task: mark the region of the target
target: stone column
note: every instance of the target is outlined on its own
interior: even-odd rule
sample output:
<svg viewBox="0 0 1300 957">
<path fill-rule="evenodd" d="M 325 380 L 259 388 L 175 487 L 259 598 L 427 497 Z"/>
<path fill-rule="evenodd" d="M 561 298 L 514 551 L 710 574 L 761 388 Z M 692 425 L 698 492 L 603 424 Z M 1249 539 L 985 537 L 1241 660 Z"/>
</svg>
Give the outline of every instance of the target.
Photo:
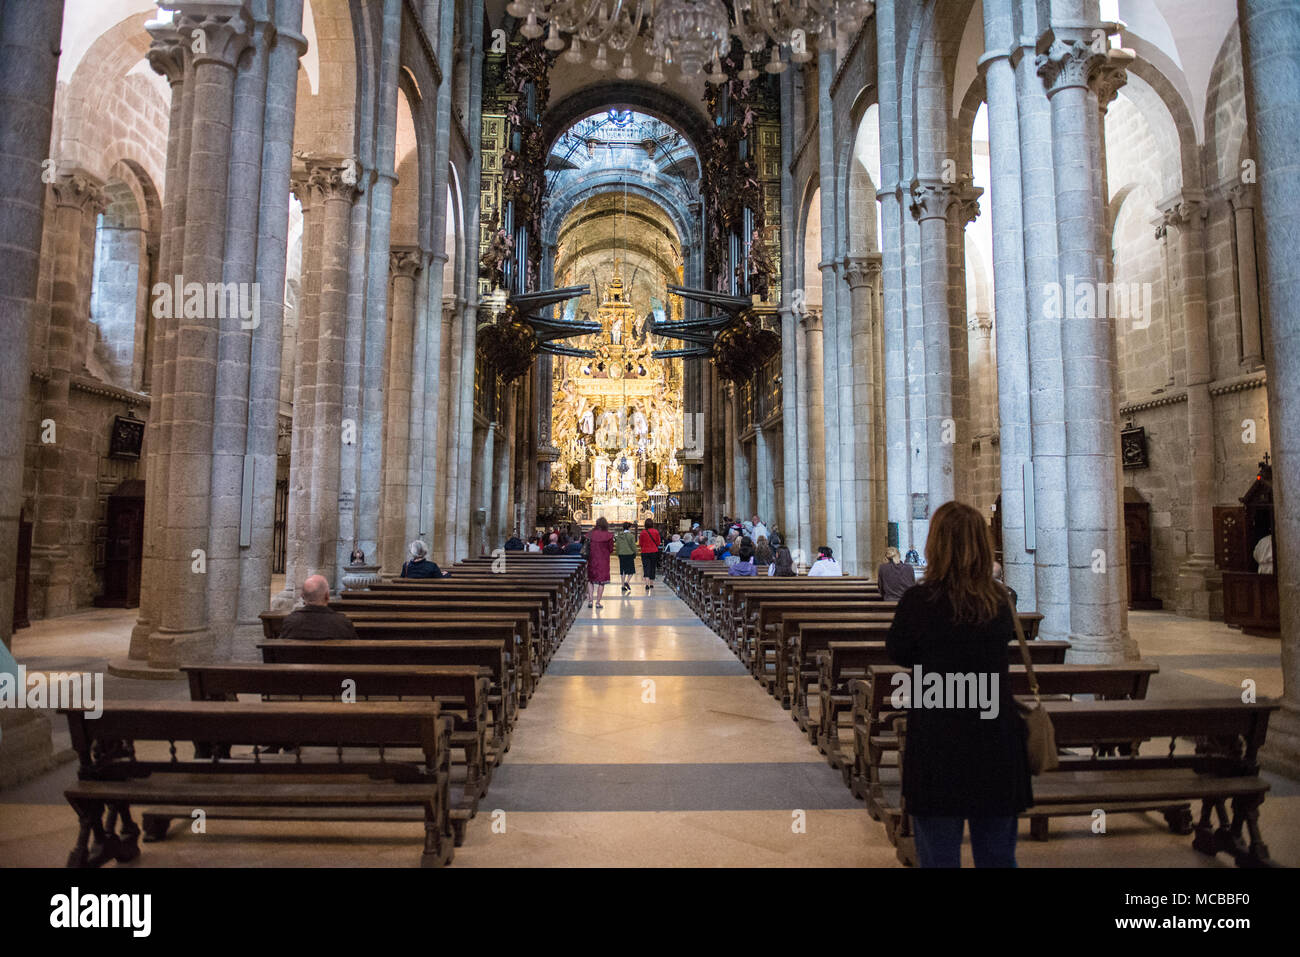
<svg viewBox="0 0 1300 957">
<path fill-rule="evenodd" d="M 828 519 L 826 503 L 823 497 L 816 494 L 826 487 L 825 433 L 823 401 L 824 393 L 822 378 L 824 365 L 822 314 L 820 306 L 809 306 L 802 320 L 804 337 L 806 366 L 803 378 L 806 385 L 805 402 L 807 410 L 806 442 L 802 444 L 800 455 L 807 455 L 808 467 L 804 473 L 810 490 L 808 498 L 809 531 L 805 547 L 808 554 L 821 545 L 828 544 Z"/>
<path fill-rule="evenodd" d="M 1255 190 L 1251 184 L 1235 182 L 1227 190 L 1233 214 L 1240 333 L 1242 346 L 1242 365 L 1249 370 L 1259 368 L 1263 363 L 1258 271 L 1255 238 Z"/>
<path fill-rule="evenodd" d="M 262 342 L 259 359 L 272 362 L 276 373 L 269 382 L 261 375 L 257 384 L 278 399 L 279 322 L 262 325 L 260 288 L 256 290 L 263 136 L 266 105 L 269 51 L 277 36 L 271 22 L 253 15 L 246 43 L 251 52 L 235 71 L 231 121 L 222 281 L 238 291 L 237 304 L 258 302 L 257 329 L 236 310 L 227 309 L 217 328 L 217 365 L 213 410 L 213 439 L 208 526 L 207 573 L 208 623 L 215 637 L 214 657 L 220 660 L 261 660 L 251 641 L 237 654 L 232 639 L 240 608 L 240 586 L 245 554 L 243 518 L 244 496 L 252 496 L 260 477 L 256 475 L 257 459 L 249 456 L 252 345 L 256 336 L 274 336 L 274 359 L 266 355 L 268 343 Z M 269 596 L 269 562 L 260 591 L 260 611 L 265 610 Z M 261 636 L 255 611 L 245 633 L 249 639 Z M 273 493 L 274 459 L 271 463 L 271 497 Z"/>
<path fill-rule="evenodd" d="M 74 611 L 73 581 L 79 569 L 68 560 L 72 521 L 85 477 L 78 474 L 68 454 L 69 442 L 78 427 L 72 418 L 70 406 L 71 375 L 83 371 L 83 363 L 78 358 L 78 342 L 84 339 L 87 317 L 82 308 L 89 273 L 86 267 L 93 256 L 93 245 L 86 242 L 86 229 L 107 206 L 102 186 L 90 173 L 77 172 L 58 175 L 51 186 L 55 205 L 49 229 L 52 237 L 51 294 L 47 360 L 49 373 L 40 407 L 42 437 L 35 454 L 38 496 L 33 528 L 30 600 L 34 603 L 33 617 L 54 618 Z"/>
<path fill-rule="evenodd" d="M 315 567 L 311 525 L 313 512 L 312 479 L 315 456 L 316 370 L 318 348 L 324 205 L 308 171 L 295 174 L 291 186 L 301 205 L 303 215 L 301 281 L 294 362 L 288 513 L 286 523 L 286 578 L 284 590 L 272 601 L 272 610 L 284 610 L 293 606 L 302 583 Z"/>
<path fill-rule="evenodd" d="M 334 582 L 340 511 L 353 509 L 354 502 L 340 497 L 340 452 L 345 439 L 356 443 L 360 423 L 343 421 L 343 392 L 350 248 L 349 230 L 353 200 L 359 191 L 354 165 L 346 165 L 335 159 L 309 162 L 305 184 L 310 190 L 310 200 L 304 204 L 304 292 L 300 308 L 298 343 L 300 367 L 294 405 L 294 458 L 302 460 L 296 475 L 291 461 L 289 558 L 286 591 L 294 594 L 308 575 L 319 573 Z"/>
<path fill-rule="evenodd" d="M 255 273 L 261 296 L 260 324 L 252 333 L 246 454 L 253 462 L 251 539 L 241 556 L 237 636 L 240 644 L 236 652 L 240 657 L 257 654 L 247 639 L 262 636 L 258 615 L 268 607 L 273 552 L 281 375 L 288 243 L 288 213 L 299 61 L 308 44 L 302 33 L 303 0 L 277 0 L 275 7 L 275 38 L 268 55 L 261 146 L 261 167 Z"/>
<path fill-rule="evenodd" d="M 782 431 L 783 503 L 784 517 L 781 530 L 790 548 L 801 547 L 806 537 L 803 532 L 807 524 L 807 502 L 801 500 L 801 495 L 806 498 L 807 475 L 806 453 L 801 453 L 804 435 L 800 410 L 804 403 L 798 341 L 800 335 L 798 319 L 791 309 L 781 309 L 782 345 Z"/>
<path fill-rule="evenodd" d="M 874 567 L 875 559 L 882 555 L 887 543 L 884 520 L 876 506 L 874 487 L 876 479 L 873 452 L 878 411 L 875 407 L 878 378 L 874 349 L 876 330 L 873 297 L 875 284 L 881 271 L 881 255 L 877 253 L 846 258 L 844 274 L 850 291 L 852 320 L 853 418 L 855 429 L 855 461 L 857 465 L 853 491 L 856 504 L 856 518 L 859 534 L 856 543 L 855 569 L 858 574 L 870 574 Z"/>
<path fill-rule="evenodd" d="M 1262 234 L 1262 271 L 1268 308 L 1265 349 L 1274 476 L 1274 553 L 1278 571 L 1284 691 L 1281 711 L 1272 719 L 1262 757 L 1268 766 L 1300 778 L 1300 509 L 1295 504 L 1300 495 L 1300 369 L 1300 262 L 1294 242 L 1300 231 L 1300 103 L 1300 8 L 1287 0 L 1238 0 L 1249 124 L 1255 135 Z"/>
<path fill-rule="evenodd" d="M 382 463 L 382 505 L 383 539 L 379 554 L 384 574 L 398 574 L 405 554 L 407 487 L 410 414 L 412 406 L 412 364 L 416 282 L 424 261 L 424 254 L 416 248 L 395 248 L 390 253 L 391 292 L 386 395 L 386 411 L 383 432 L 385 452 Z"/>
<path fill-rule="evenodd" d="M 1076 316 L 1071 308 L 1060 321 L 1063 364 L 1067 482 L 1066 508 L 1070 575 L 1070 633 L 1072 661 L 1091 662 L 1119 661 L 1137 654 L 1128 636 L 1125 596 L 1126 559 L 1118 477 L 1118 435 L 1116 419 L 1116 370 L 1113 326 L 1106 316 Z M 1106 253 L 1099 240 L 1106 209 L 1094 168 L 1097 162 L 1099 111 L 1091 83 L 1108 60 L 1107 54 L 1093 52 L 1091 31 L 1073 26 L 1060 32 L 1048 31 L 1039 41 L 1037 69 L 1045 84 L 1050 104 L 1057 218 L 1058 279 L 1068 291 L 1085 282 L 1097 291 L 1106 279 Z"/>
<path fill-rule="evenodd" d="M 154 317 L 154 337 L 149 346 L 151 407 L 146 428 L 145 451 L 145 512 L 139 614 L 131 635 L 128 659 L 147 660 L 149 636 L 160 622 L 160 603 L 163 587 L 159 561 L 165 544 L 163 530 L 167 494 L 166 451 L 163 437 L 166 343 L 168 331 L 175 320 L 166 316 Z M 175 272 L 172 232 L 178 204 L 175 199 L 184 182 L 181 146 L 185 124 L 184 79 L 189 48 L 170 25 L 153 25 L 150 30 L 154 37 L 147 56 L 152 68 L 168 80 L 170 91 L 170 103 L 165 187 L 167 194 L 162 210 L 156 276 L 160 282 L 172 282 Z M 148 299 L 151 312 L 153 299 Z"/>
<path fill-rule="evenodd" d="M 429 543 L 445 561 L 456 553 L 455 538 L 459 527 L 465 523 L 463 511 L 458 505 L 460 455 L 458 441 L 460 402 L 458 389 L 459 373 L 461 304 L 455 297 L 444 297 L 441 309 L 440 357 L 438 365 L 440 386 L 438 394 L 431 394 L 431 401 L 438 409 L 438 424 L 432 434 L 437 450 L 436 468 L 437 482 L 428 517 L 422 521 L 422 528 L 433 531 L 435 542 Z M 426 431 L 426 443 L 430 433 Z"/>
<path fill-rule="evenodd" d="M 503 407 L 497 411 L 501 422 L 497 436 L 494 475 L 494 482 L 491 493 L 493 519 L 491 533 L 487 546 L 489 551 L 502 546 L 507 536 L 506 531 L 512 524 L 514 453 L 515 455 L 518 391 L 519 385 L 516 380 L 502 389 Z"/>
<path fill-rule="evenodd" d="M 475 373 L 477 306 L 467 302 L 454 331 L 455 344 L 459 349 L 459 355 L 452 353 L 452 384 L 460 390 L 453 389 L 452 400 L 459 396 L 459 409 L 454 430 L 449 434 L 449 453 L 452 449 L 458 458 L 455 480 L 457 487 L 455 511 L 447 517 L 454 523 L 453 560 L 471 556 L 469 533 L 473 519 L 471 493 L 472 465 L 474 460 L 471 455 L 475 436 L 473 394 Z"/>
<path fill-rule="evenodd" d="M 950 208 L 958 201 L 957 186 L 939 181 L 914 180 L 911 187 L 912 199 L 911 211 L 920 228 L 920 287 L 925 339 L 925 419 L 926 425 L 928 514 L 956 496 L 956 447 L 971 440 L 965 423 L 956 421 L 956 380 L 959 374 L 952 337 L 951 305 L 949 299 L 948 224 Z"/>
<path fill-rule="evenodd" d="M 1213 618 L 1222 616 L 1222 580 L 1214 565 L 1213 526 L 1215 442 L 1212 399 L 1208 389 L 1212 378 L 1211 344 L 1207 314 L 1206 288 L 1205 221 L 1208 209 L 1202 195 L 1185 192 L 1162 206 L 1164 224 L 1178 229 L 1178 253 L 1181 265 L 1186 374 L 1189 472 L 1188 480 L 1190 519 L 1187 531 L 1187 558 L 1180 568 L 1177 591 L 1177 612 L 1188 617 Z"/>
<path fill-rule="evenodd" d="M 485 517 L 481 524 L 476 517 L 474 526 L 477 541 L 470 539 L 470 554 L 487 555 L 490 546 L 488 539 L 495 523 L 494 508 L 495 497 L 493 493 L 494 459 L 498 436 L 498 423 L 492 420 L 483 431 L 482 449 L 478 459 L 478 494 L 473 504 L 476 515 L 481 514 Z"/>
<path fill-rule="evenodd" d="M 10 179 L 0 197 L 0 231 L 5 243 L 5 268 L 0 271 L 0 314 L 4 314 L 5 332 L 0 337 L 0 644 L 11 645 L 18 530 L 22 510 L 24 458 L 28 429 L 27 411 L 31 368 L 29 351 L 38 291 L 45 193 L 42 169 L 50 142 L 63 11 L 63 4 L 32 4 L 17 0 L 0 2 L 0 162 Z M 0 708 L 0 790 L 43 772 L 53 761 L 50 716 L 39 710 Z"/>
<path fill-rule="evenodd" d="M 754 437 L 755 449 L 755 479 L 754 483 L 755 495 L 752 504 L 753 508 L 766 523 L 775 524 L 776 506 L 774 492 L 774 473 L 766 430 L 761 423 L 756 425 Z"/>
</svg>

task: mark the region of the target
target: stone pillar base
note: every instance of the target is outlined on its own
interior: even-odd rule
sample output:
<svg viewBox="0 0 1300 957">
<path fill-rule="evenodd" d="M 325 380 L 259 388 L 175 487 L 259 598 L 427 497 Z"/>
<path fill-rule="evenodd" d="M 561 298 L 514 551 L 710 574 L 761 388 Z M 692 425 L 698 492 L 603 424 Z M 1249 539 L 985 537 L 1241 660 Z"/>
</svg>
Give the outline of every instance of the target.
<svg viewBox="0 0 1300 957">
<path fill-rule="evenodd" d="M 1268 770 L 1295 780 L 1300 780 L 1300 709 L 1284 702 L 1280 710 L 1274 713 L 1270 721 L 1266 742 L 1260 753 L 1261 765 Z"/>
<path fill-rule="evenodd" d="M 1175 607 L 1176 613 L 1181 616 L 1222 621 L 1223 611 L 1222 577 L 1220 572 L 1212 565 L 1192 559 L 1179 568 Z"/>
<path fill-rule="evenodd" d="M 0 791 L 38 776 L 59 765 L 74 760 L 75 754 L 70 748 L 55 752 L 52 737 L 52 724 L 50 716 L 40 711 L 24 709 L 2 709 L 0 713 Z"/>
<path fill-rule="evenodd" d="M 1067 653 L 1067 662 L 1071 664 L 1096 664 L 1117 663 L 1139 660 L 1140 653 L 1136 642 L 1127 631 L 1117 637 L 1069 634 L 1062 636 L 1072 644 Z M 1039 638 L 1049 637 L 1040 632 Z"/>
<path fill-rule="evenodd" d="M 211 631 L 205 628 L 194 631 L 177 632 L 161 630 L 150 636 L 148 664 L 151 668 L 176 669 L 182 663 L 204 663 L 219 660 L 216 639 Z"/>
</svg>

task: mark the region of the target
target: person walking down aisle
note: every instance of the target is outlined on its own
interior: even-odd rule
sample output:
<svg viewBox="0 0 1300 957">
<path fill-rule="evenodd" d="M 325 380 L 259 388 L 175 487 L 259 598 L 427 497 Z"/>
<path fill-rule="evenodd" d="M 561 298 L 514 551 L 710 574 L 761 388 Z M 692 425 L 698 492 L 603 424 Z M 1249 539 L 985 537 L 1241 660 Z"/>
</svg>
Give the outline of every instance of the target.
<svg viewBox="0 0 1300 957">
<path fill-rule="evenodd" d="M 975 867 L 1014 867 L 1018 814 L 1033 803 L 1025 724 L 1016 709 L 1010 690 L 1007 644 L 1016 638 L 1008 594 L 992 579 L 993 553 L 991 537 L 982 513 L 968 505 L 949 501 L 934 512 L 925 549 L 929 563 L 924 581 L 903 593 L 886 639 L 887 652 L 893 663 L 942 678 L 941 687 L 952 688 L 953 675 L 990 678 L 997 700 L 977 702 L 940 701 L 941 707 L 929 701 L 929 680 L 923 707 L 914 688 L 908 713 L 906 758 L 902 770 L 902 794 L 912 818 L 920 867 L 959 867 L 964 822 L 969 821 Z"/>
<path fill-rule="evenodd" d="M 621 531 L 614 537 L 614 548 L 619 560 L 620 574 L 622 582 L 621 591 L 624 596 L 628 594 L 633 590 L 630 582 L 635 573 L 635 558 L 637 551 L 637 539 L 628 522 L 624 522 Z"/>
<path fill-rule="evenodd" d="M 601 516 L 596 521 L 595 527 L 588 537 L 588 584 L 589 606 L 598 609 L 603 607 L 601 600 L 604 588 L 610 582 L 610 559 L 614 543 L 614 536 L 609 532 L 608 523 L 605 517 Z"/>
<path fill-rule="evenodd" d="M 661 542 L 661 537 L 652 520 L 647 519 L 644 528 L 640 534 L 638 544 L 642 559 L 643 576 L 645 580 L 645 594 L 653 594 L 654 585 Z"/>
</svg>

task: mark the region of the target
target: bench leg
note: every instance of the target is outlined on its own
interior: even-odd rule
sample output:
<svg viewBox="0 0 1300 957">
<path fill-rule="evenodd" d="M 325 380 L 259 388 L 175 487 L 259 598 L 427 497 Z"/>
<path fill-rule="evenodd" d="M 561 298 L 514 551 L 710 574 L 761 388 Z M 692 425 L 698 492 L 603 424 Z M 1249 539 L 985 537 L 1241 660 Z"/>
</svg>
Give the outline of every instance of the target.
<svg viewBox="0 0 1300 957">
<path fill-rule="evenodd" d="M 1221 802 L 1217 803 L 1209 800 L 1203 800 L 1200 817 L 1194 829 L 1193 849 L 1202 854 L 1212 857 L 1217 853 L 1217 843 L 1213 826 L 1213 814 L 1216 807 L 1219 811 L 1221 822 L 1226 823 L 1226 813 Z"/>
<path fill-rule="evenodd" d="M 1049 838 L 1049 820 L 1046 816 L 1040 815 L 1030 817 L 1030 835 L 1032 840 L 1046 842 Z"/>
<path fill-rule="evenodd" d="M 139 857 L 140 853 L 139 844 L 140 828 L 132 819 L 129 805 L 124 803 L 118 807 L 122 823 L 119 842 L 115 855 L 115 860 L 121 864 L 127 863 Z"/>
<path fill-rule="evenodd" d="M 1258 821 L 1258 813 L 1264 799 L 1263 794 L 1247 797 L 1233 798 L 1233 818 L 1231 829 L 1233 840 L 1233 856 L 1238 867 L 1272 867 L 1277 866 L 1270 858 L 1267 845 L 1263 843 Z M 1243 823 L 1248 830 L 1250 841 L 1248 848 L 1243 842 L 1241 832 Z"/>
<path fill-rule="evenodd" d="M 1194 830 L 1193 816 L 1189 805 L 1181 805 L 1181 806 L 1165 809 L 1162 814 L 1171 833 L 1182 835 L 1192 834 Z"/>
<path fill-rule="evenodd" d="M 424 848 L 421 858 L 421 867 L 443 867 L 450 863 L 454 854 L 452 843 L 445 838 L 441 824 L 438 819 L 438 806 L 434 801 L 424 805 L 425 821 L 425 839 Z"/>
<path fill-rule="evenodd" d="M 105 807 L 104 802 L 87 801 L 83 802 L 70 802 L 79 816 L 79 832 L 77 842 L 68 858 L 67 866 L 71 868 L 95 868 L 118 856 L 122 843 L 113 831 L 117 814 L 116 808 L 109 810 L 107 828 L 104 821 Z"/>
<path fill-rule="evenodd" d="M 144 834 L 143 840 L 147 843 L 159 842 L 165 840 L 169 830 L 171 819 L 164 815 L 146 813 L 142 817 L 142 823 Z"/>
</svg>

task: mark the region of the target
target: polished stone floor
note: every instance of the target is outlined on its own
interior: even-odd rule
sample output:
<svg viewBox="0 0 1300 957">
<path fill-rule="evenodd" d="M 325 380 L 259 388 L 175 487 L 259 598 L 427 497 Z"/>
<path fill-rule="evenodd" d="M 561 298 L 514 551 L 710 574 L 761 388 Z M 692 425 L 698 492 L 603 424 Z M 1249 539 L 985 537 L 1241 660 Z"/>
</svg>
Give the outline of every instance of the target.
<svg viewBox="0 0 1300 957">
<path fill-rule="evenodd" d="M 528 707 L 521 712 L 513 743 L 455 859 L 455 866 L 899 866 L 881 825 L 871 819 L 779 705 L 751 678 L 722 642 L 661 584 L 654 595 L 607 596 L 602 610 L 586 609 L 569 633 Z M 422 834 L 418 825 L 292 824 L 210 820 L 206 834 L 178 833 L 163 844 L 148 844 L 136 866 L 353 865 L 411 866 Z M 1144 655 L 1162 666 L 1150 689 L 1152 697 L 1237 695 L 1243 678 L 1255 680 L 1260 696 L 1281 693 L 1277 641 L 1243 636 L 1225 626 L 1158 613 L 1133 613 L 1129 623 Z M 1208 862 L 1190 850 L 1190 839 L 1168 834 L 1157 815 L 1112 815 L 1105 835 L 1092 834 L 1089 818 L 1052 820 L 1052 840 L 1032 843 L 1023 824 L 1019 860 L 1022 866 L 1230 866 L 1226 859 Z M 0 866 L 61 866 L 76 834 L 75 818 L 60 796 L 76 774 L 70 764 L 0 795 Z M 29 668 L 102 671 L 107 659 L 123 656 L 133 612 L 94 610 L 19 631 L 13 651 Z M 1300 784 L 1272 777 L 1273 789 L 1260 817 L 1275 861 L 1300 866 Z M 105 692 L 109 698 L 186 697 L 184 682 L 106 677 Z M 67 746 L 66 730 L 55 743 Z"/>
</svg>

